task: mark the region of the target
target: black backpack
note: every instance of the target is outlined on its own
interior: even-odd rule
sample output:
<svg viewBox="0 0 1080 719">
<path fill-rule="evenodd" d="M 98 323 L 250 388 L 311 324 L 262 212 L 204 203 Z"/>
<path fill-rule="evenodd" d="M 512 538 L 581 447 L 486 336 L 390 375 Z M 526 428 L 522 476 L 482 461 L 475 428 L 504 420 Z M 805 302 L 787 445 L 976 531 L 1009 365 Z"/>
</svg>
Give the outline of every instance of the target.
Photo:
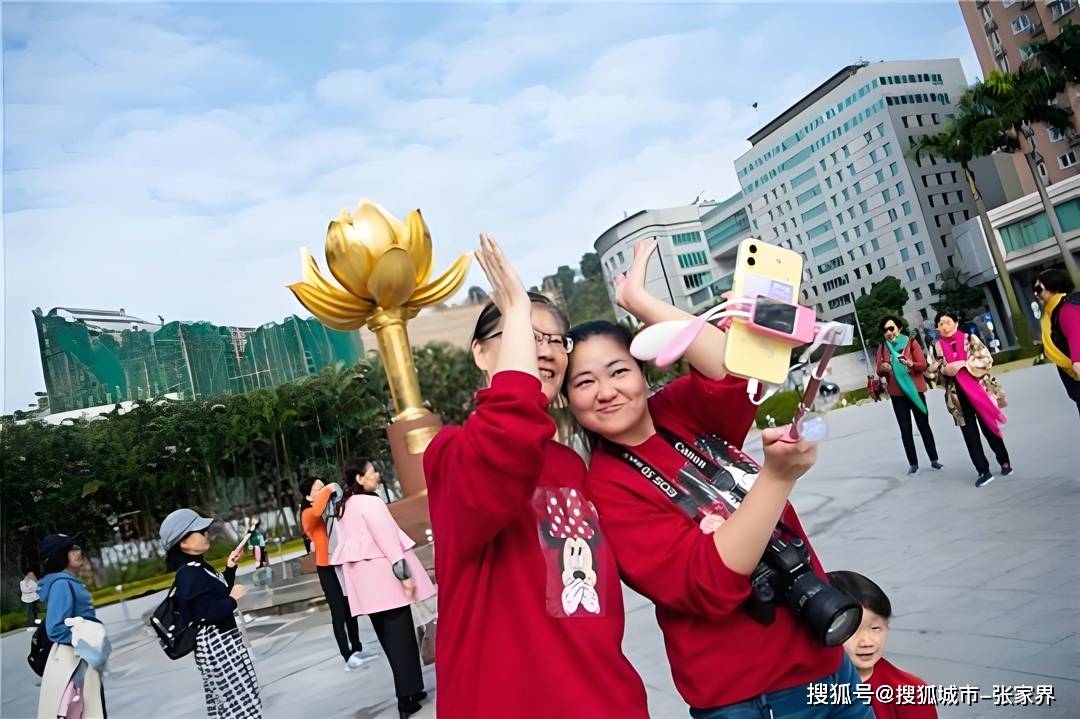
<svg viewBox="0 0 1080 719">
<path fill-rule="evenodd" d="M 176 584 L 175 580 L 166 597 L 150 616 L 148 622 L 150 626 L 158 637 L 165 654 L 171 659 L 176 660 L 191 653 L 195 648 L 198 625 L 193 621 L 185 621 L 180 611 L 179 603 L 176 597 Z"/>
<path fill-rule="evenodd" d="M 31 639 L 30 649 L 27 659 L 28 664 L 37 676 L 43 676 L 51 649 L 54 643 L 48 636 L 46 626 L 47 622 L 43 621 L 37 627 Z M 74 588 L 69 584 L 69 589 L 72 594 L 73 607 L 75 600 Z"/>
</svg>

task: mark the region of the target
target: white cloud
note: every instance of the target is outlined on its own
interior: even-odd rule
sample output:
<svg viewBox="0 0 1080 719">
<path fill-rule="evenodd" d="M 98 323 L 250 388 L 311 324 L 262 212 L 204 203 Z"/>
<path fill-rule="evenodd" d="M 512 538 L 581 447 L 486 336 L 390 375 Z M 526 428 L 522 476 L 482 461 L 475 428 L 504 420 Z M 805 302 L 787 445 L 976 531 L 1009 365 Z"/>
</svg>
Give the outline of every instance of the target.
<svg viewBox="0 0 1080 719">
<path fill-rule="evenodd" d="M 478 231 L 500 237 L 527 284 L 537 284 L 560 263 L 574 265 L 601 232 L 629 211 L 687 203 L 700 193 L 719 200 L 738 189 L 731 161 L 745 150 L 745 138 L 777 110 L 825 79 L 814 58 L 793 64 L 776 51 L 805 28 L 784 28 L 781 15 L 761 17 L 732 6 L 452 6 L 439 6 L 438 18 L 405 35 L 391 35 L 388 8 L 376 8 L 325 44 L 325 52 L 288 60 L 311 65 L 292 68 L 252 40 L 229 35 L 208 6 L 193 12 L 149 6 L 5 6 L 6 122 L 5 190 L 7 409 L 19 408 L 42 383 L 31 309 L 56 305 L 122 307 L 139 315 L 254 325 L 304 311 L 284 286 L 299 277 L 299 247 L 308 246 L 321 261 L 326 224 L 341 209 L 368 195 L 400 216 L 419 205 L 434 234 L 437 272 L 475 245 Z M 485 284 L 477 267 L 466 284 Z"/>
</svg>

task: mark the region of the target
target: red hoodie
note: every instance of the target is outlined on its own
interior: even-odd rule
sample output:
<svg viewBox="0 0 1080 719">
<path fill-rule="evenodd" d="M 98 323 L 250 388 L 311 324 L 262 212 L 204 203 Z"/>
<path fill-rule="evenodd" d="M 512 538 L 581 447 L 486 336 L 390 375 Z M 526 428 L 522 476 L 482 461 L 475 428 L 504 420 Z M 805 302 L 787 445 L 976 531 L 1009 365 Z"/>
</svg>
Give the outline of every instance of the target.
<svg viewBox="0 0 1080 719">
<path fill-rule="evenodd" d="M 479 391 L 476 410 L 461 427 L 446 426 L 426 449 L 424 460 L 436 554 L 439 614 L 436 710 L 440 719 L 549 719 L 553 716 L 623 719 L 648 719 L 644 685 L 621 651 L 625 618 L 618 570 L 584 490 L 585 466 L 576 453 L 552 440 L 556 430 L 538 379 L 522 372 L 504 371 L 493 376 L 491 388 Z"/>
<path fill-rule="evenodd" d="M 919 687 L 927 686 L 923 680 L 898 668 L 882 657 L 874 666 L 868 682 L 873 691 L 871 703 L 876 719 L 937 719 L 937 713 L 933 704 L 918 704 Z M 892 692 L 881 691 L 882 686 L 892 687 Z M 888 701 L 880 701 L 880 699 L 892 699 Z"/>
<path fill-rule="evenodd" d="M 728 568 L 718 555 L 712 535 L 708 535 L 670 499 L 601 443 L 594 452 L 586 486 L 600 513 L 625 582 L 656 604 L 657 619 L 664 636 L 675 685 L 691 708 L 708 709 L 748 700 L 762 693 L 796 686 L 835 672 L 843 659 L 843 647 L 821 647 L 788 608 L 778 606 L 773 624 L 761 625 L 739 607 L 750 594 L 749 578 Z M 713 382 L 693 370 L 690 375 L 676 380 L 648 400 L 653 423 L 691 441 L 697 434 L 712 433 L 741 448 L 756 411 L 748 399 L 746 381 L 731 378 Z M 631 450 L 670 480 L 687 460 L 657 434 Z M 810 544 L 790 503 L 782 514 L 782 521 Z M 814 571 L 825 578 L 825 571 L 811 548 Z"/>
</svg>

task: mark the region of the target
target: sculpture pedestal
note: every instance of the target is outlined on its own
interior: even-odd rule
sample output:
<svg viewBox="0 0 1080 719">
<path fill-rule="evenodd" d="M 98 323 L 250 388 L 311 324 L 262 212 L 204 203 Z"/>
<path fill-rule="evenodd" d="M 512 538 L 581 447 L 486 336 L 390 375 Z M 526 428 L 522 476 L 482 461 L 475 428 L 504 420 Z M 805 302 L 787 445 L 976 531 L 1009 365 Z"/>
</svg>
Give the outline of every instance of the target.
<svg viewBox="0 0 1080 719">
<path fill-rule="evenodd" d="M 426 483 L 424 477 L 422 460 L 424 450 L 443 425 L 440 415 L 428 414 L 414 419 L 395 421 L 387 430 L 392 456 L 404 498 L 388 505 L 391 513 L 401 528 L 419 545 L 426 544 L 428 540 L 426 532 L 430 527 Z"/>
</svg>

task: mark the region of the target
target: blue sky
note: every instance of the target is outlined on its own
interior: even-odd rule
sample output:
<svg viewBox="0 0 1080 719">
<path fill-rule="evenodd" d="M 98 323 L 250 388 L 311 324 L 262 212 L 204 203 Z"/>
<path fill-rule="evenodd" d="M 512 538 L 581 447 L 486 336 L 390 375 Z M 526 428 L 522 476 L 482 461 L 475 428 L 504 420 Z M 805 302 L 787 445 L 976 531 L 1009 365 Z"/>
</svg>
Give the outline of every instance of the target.
<svg viewBox="0 0 1080 719">
<path fill-rule="evenodd" d="M 339 211 L 368 196 L 400 215 L 420 206 L 433 232 L 437 271 L 475 245 L 478 231 L 497 236 L 529 285 L 562 264 L 575 265 L 599 233 L 629 211 L 688 203 L 700 193 L 719 200 L 738 189 L 732 161 L 749 146 L 745 138 L 838 69 L 857 60 L 959 57 L 972 78 L 978 67 L 956 1 L 934 3 L 651 5 L 531 5 L 57 4 L 3 5 L 4 139 L 3 151 L 4 410 L 23 408 L 44 387 L 31 311 L 38 306 L 122 307 L 136 315 L 253 326 L 303 311 L 284 286 L 299 277 L 299 248 L 307 245 L 321 262 L 326 223 Z M 475 266 L 466 286 L 485 282 Z"/>
</svg>

